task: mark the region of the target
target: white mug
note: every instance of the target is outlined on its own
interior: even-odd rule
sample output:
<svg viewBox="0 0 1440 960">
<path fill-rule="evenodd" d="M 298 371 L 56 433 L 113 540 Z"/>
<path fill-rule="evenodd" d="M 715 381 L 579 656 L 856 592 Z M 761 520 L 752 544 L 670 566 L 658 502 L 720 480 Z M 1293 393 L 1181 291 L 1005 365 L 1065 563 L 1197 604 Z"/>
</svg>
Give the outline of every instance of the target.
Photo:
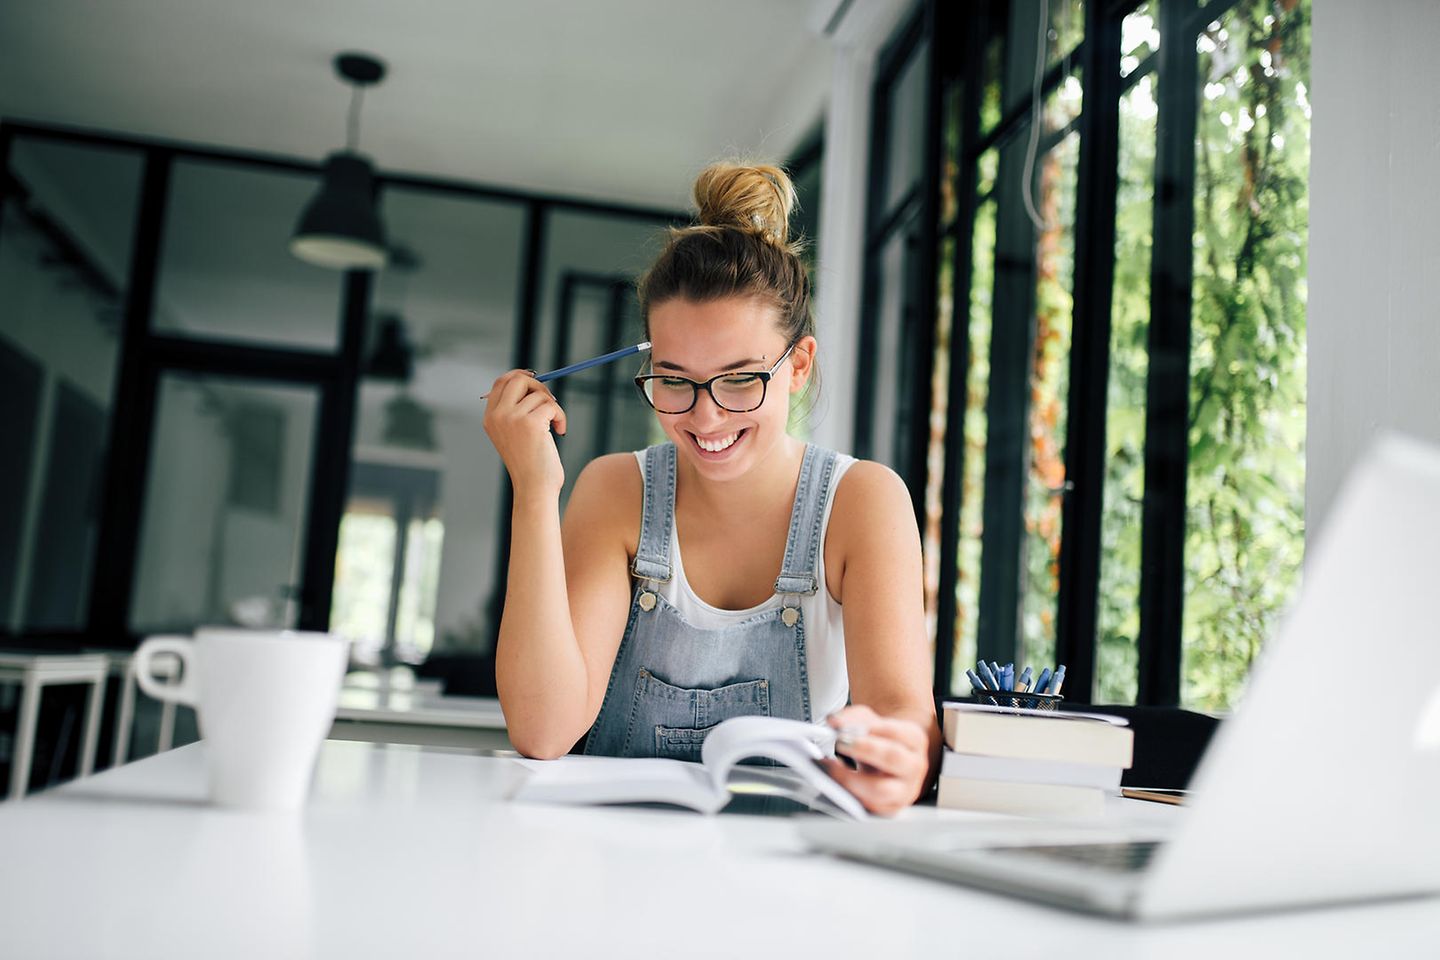
<svg viewBox="0 0 1440 960">
<path fill-rule="evenodd" d="M 331 727 L 347 662 L 347 643 L 343 638 L 316 632 L 253 630 L 204 626 L 193 637 L 161 636 L 147 638 L 136 650 L 132 670 L 141 689 L 152 697 L 195 707 L 205 748 L 212 801 L 220 805 L 259 809 L 298 809 L 305 800 L 316 755 Z M 179 682 L 160 683 L 150 672 L 154 657 L 172 653 L 181 659 L 183 670 Z"/>
</svg>

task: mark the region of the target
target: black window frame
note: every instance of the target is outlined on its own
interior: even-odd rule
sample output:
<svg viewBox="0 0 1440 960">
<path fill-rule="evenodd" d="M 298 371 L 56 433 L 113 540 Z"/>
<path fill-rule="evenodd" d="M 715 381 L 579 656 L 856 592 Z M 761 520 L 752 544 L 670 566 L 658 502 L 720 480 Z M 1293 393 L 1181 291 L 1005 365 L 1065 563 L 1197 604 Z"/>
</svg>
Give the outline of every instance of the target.
<svg viewBox="0 0 1440 960">
<path fill-rule="evenodd" d="M 1056 661 L 1067 664 L 1066 698 L 1089 703 L 1095 690 L 1096 647 L 1119 146 L 1119 101 L 1144 75 L 1159 73 L 1150 317 L 1148 331 L 1137 705 L 1180 705 L 1188 453 L 1196 126 L 1199 95 L 1195 39 L 1207 23 L 1223 18 L 1240 0 L 1161 0 L 1159 18 L 1162 45 L 1123 78 L 1120 73 L 1121 24 L 1142 0 L 1095 0 L 1084 4 L 1084 37 L 1068 55 L 1042 73 L 1040 97 L 1050 94 L 1072 71 L 1084 78 L 1083 109 L 1072 125 L 1049 136 L 1048 144 L 1078 128 L 1080 140 L 1074 235 L 1086 239 L 1076 247 L 1064 458 L 1066 467 L 1056 610 Z M 999 31 L 1008 57 L 1032 71 L 1040 4 L 983 0 L 964 5 L 922 0 L 880 54 L 873 89 L 872 133 L 859 356 L 874 355 L 880 243 L 903 217 L 880 208 L 888 134 L 887 97 L 904 57 L 930 39 L 931 67 L 926 93 L 927 148 L 920 277 L 915 293 L 921 317 L 935 318 L 941 240 L 953 250 L 947 419 L 940 482 L 939 592 L 935 602 L 934 691 L 941 698 L 964 694 L 951 686 L 957 607 L 955 595 L 963 488 L 974 220 L 984 200 L 998 199 L 993 330 L 987 412 L 986 479 L 977 655 L 988 659 L 1013 660 L 1019 640 L 1030 350 L 1033 333 L 1034 234 L 1018 203 L 1002 201 L 1020 185 L 1002 158 L 993 197 L 978 195 L 980 157 L 992 147 L 1002 150 L 1027 126 L 1033 102 L 1030 89 L 1001 97 L 1006 107 L 992 129 L 981 129 L 987 46 Z M 932 361 L 930 342 L 899 375 L 919 389 L 911 422 L 893 425 L 916 438 L 902 471 L 923 526 Z M 857 377 L 854 447 L 859 456 L 872 455 L 876 398 L 865 377 Z M 938 198 L 941 170 L 953 171 L 954 217 L 944 224 Z M 942 135 L 946 122 L 959 125 L 958 147 L 951 154 Z"/>
</svg>

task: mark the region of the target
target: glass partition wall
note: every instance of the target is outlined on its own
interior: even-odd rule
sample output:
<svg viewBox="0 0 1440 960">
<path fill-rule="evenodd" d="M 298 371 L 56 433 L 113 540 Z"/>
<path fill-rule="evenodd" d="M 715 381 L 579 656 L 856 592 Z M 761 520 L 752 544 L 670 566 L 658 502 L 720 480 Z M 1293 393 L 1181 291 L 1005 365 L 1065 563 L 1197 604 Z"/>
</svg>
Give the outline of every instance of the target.
<svg viewBox="0 0 1440 960">
<path fill-rule="evenodd" d="M 74 630 L 84 626 L 95 561 L 99 499 L 114 408 L 114 391 L 124 309 L 130 283 L 133 233 L 145 159 L 140 151 L 116 146 L 0 137 L 0 302 L 0 444 L 6 463 L 0 474 L 0 629 L 14 634 Z"/>
<path fill-rule="evenodd" d="M 302 264 L 286 248 L 295 219 L 318 185 L 318 165 L 14 124 L 0 125 L 0 436 L 12 465 L 0 482 L 0 633 L 57 646 L 131 646 L 145 633 L 224 623 L 331 629 L 350 637 L 359 663 L 419 662 L 431 654 L 483 658 L 492 650 L 508 542 L 508 481 L 482 429 L 483 395 L 497 375 L 515 366 L 545 369 L 634 342 L 641 336 L 633 282 L 681 213 L 548 197 L 448 181 L 382 175 L 377 197 L 391 243 L 390 265 L 377 273 L 340 273 Z M 626 369 L 603 367 L 560 387 L 572 427 L 562 449 L 571 477 L 594 454 L 643 446 L 655 436 Z"/>
</svg>

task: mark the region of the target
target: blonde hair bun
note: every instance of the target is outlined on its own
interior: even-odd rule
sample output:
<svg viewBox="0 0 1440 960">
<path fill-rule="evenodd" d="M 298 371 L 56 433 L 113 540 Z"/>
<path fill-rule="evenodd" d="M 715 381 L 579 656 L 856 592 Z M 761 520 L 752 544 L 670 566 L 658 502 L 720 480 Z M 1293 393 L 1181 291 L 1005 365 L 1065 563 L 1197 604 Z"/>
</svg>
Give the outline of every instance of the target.
<svg viewBox="0 0 1440 960">
<path fill-rule="evenodd" d="M 701 225 L 713 227 L 734 227 L 756 233 L 778 246 L 784 247 L 788 244 L 790 212 L 796 207 L 796 193 L 790 178 L 780 167 L 772 165 L 748 165 L 730 162 L 719 162 L 706 167 L 697 177 L 693 191 Z"/>
</svg>

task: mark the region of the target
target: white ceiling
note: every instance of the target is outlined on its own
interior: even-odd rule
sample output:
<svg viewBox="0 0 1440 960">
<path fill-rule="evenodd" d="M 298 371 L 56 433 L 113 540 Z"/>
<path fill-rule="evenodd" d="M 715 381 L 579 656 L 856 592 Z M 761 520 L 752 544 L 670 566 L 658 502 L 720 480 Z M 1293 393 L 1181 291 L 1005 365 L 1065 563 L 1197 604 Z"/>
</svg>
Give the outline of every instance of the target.
<svg viewBox="0 0 1440 960">
<path fill-rule="evenodd" d="M 151 0 L 0 0 L 0 116 L 315 159 L 343 145 L 349 93 L 331 71 L 332 54 L 349 49 L 373 52 L 389 63 L 388 78 L 365 96 L 360 145 L 384 170 L 426 174 L 553 193 L 685 209 L 692 175 L 707 161 L 731 155 L 784 160 L 819 123 L 829 80 L 829 44 L 811 25 L 833 4 L 820 0 Z"/>
</svg>

